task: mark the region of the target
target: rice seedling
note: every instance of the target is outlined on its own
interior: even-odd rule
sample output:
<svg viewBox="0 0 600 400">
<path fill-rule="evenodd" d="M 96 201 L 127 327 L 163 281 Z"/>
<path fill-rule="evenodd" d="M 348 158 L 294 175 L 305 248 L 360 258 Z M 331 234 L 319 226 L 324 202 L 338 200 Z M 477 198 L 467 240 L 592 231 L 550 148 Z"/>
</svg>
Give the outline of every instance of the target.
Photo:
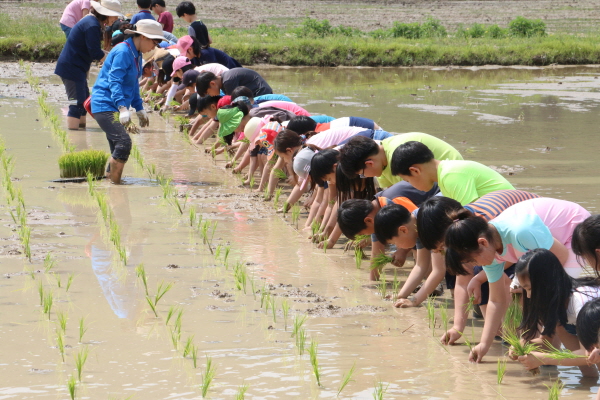
<svg viewBox="0 0 600 400">
<path fill-rule="evenodd" d="M 208 391 L 216 373 L 216 367 L 214 367 L 212 362 L 212 358 L 207 356 L 206 366 L 205 371 L 202 375 L 202 382 L 201 386 L 202 398 L 206 398 Z"/>
<path fill-rule="evenodd" d="M 169 283 L 167 284 L 163 281 L 161 281 L 157 287 L 157 290 L 153 300 L 150 296 L 146 296 L 146 299 L 156 317 L 158 317 L 158 313 L 157 312 L 156 307 L 161 298 L 173 287 L 173 283 Z"/>
<path fill-rule="evenodd" d="M 228 264 L 227 263 L 231 248 L 230 245 L 226 245 L 224 251 L 224 255 L 223 260 L 224 264 Z"/>
<path fill-rule="evenodd" d="M 284 330 L 287 331 L 287 321 L 289 313 L 289 303 L 287 299 L 284 299 L 282 302 L 281 307 L 282 305 L 282 310 L 284 321 Z"/>
<path fill-rule="evenodd" d="M 503 380 L 506 370 L 506 366 L 507 362 L 505 358 L 500 359 L 500 357 L 497 362 L 497 384 L 501 384 Z"/>
<path fill-rule="evenodd" d="M 20 231 L 21 235 L 21 240 L 26 258 L 31 262 L 30 236 L 31 230 L 30 228 L 26 226 L 22 226 Z"/>
<path fill-rule="evenodd" d="M 79 321 L 79 343 L 82 343 L 83 337 L 85 333 L 86 333 L 88 329 L 85 325 L 85 318 L 83 317 L 81 317 Z"/>
<path fill-rule="evenodd" d="M 57 311 L 56 313 L 57 319 L 59 326 L 63 333 L 66 333 L 66 328 L 68 316 L 67 314 L 61 311 Z"/>
<path fill-rule="evenodd" d="M 239 387 L 238 391 L 236 394 L 235 400 L 244 400 L 245 398 L 245 394 L 247 391 L 249 387 L 249 385 L 247 384 L 243 384 L 243 385 Z"/>
<path fill-rule="evenodd" d="M 142 282 L 144 286 L 146 296 L 148 296 L 148 289 L 147 278 L 144 266 L 143 264 L 138 264 L 140 265 L 136 266 L 135 271 L 137 276 Z"/>
<path fill-rule="evenodd" d="M 293 324 L 293 328 L 291 337 L 294 338 L 298 333 L 300 329 L 301 329 L 307 318 L 307 316 L 305 315 L 296 315 L 294 318 Z"/>
<path fill-rule="evenodd" d="M 56 330 L 57 337 L 56 338 L 56 344 L 62 359 L 63 363 L 65 362 L 65 351 L 64 334 L 61 330 Z"/>
<path fill-rule="evenodd" d="M 182 316 L 184 311 L 181 307 L 178 312 L 177 316 L 174 323 L 174 327 L 179 331 L 181 331 L 182 320 Z"/>
<path fill-rule="evenodd" d="M 355 369 L 356 363 L 354 363 L 350 370 L 345 374 L 343 375 L 341 383 L 337 393 L 338 398 L 343 389 L 352 381 L 352 377 L 355 371 Z"/>
<path fill-rule="evenodd" d="M 520 297 L 514 294 L 507 310 L 503 323 L 503 329 L 507 330 L 510 332 L 516 332 L 522 321 L 523 315 L 521 306 L 520 301 Z"/>
<path fill-rule="evenodd" d="M 243 290 L 246 294 L 247 272 L 245 266 L 242 262 L 238 262 L 234 267 L 234 277 L 237 290 Z"/>
<path fill-rule="evenodd" d="M 53 257 L 51 252 L 48 252 L 44 259 L 44 272 L 47 273 L 55 266 L 55 261 Z"/>
<path fill-rule="evenodd" d="M 78 379 L 81 383 L 81 377 L 83 369 L 88 357 L 89 351 L 88 347 L 84 345 L 80 350 L 75 356 L 75 363 L 77 371 L 78 377 Z"/>
<path fill-rule="evenodd" d="M 52 276 L 53 275 L 56 281 L 58 289 L 59 288 L 61 288 L 61 279 L 59 274 L 54 274 L 53 272 Z"/>
<path fill-rule="evenodd" d="M 216 259 L 218 259 L 220 256 L 222 245 L 220 244 L 218 244 L 215 250 L 214 257 Z"/>
<path fill-rule="evenodd" d="M 547 347 L 540 350 L 543 352 L 545 357 L 557 360 L 573 359 L 582 358 L 586 358 L 588 356 L 575 354 L 571 351 L 567 349 L 558 349 L 552 345 L 548 340 L 544 340 L 544 346 Z"/>
<path fill-rule="evenodd" d="M 77 382 L 75 377 L 72 374 L 67 381 L 67 386 L 69 394 L 71 398 L 71 400 L 74 400 L 75 398 L 76 390 L 76 386 Z"/>
<path fill-rule="evenodd" d="M 42 280 L 40 280 L 38 284 L 38 292 L 40 300 L 40 306 L 43 306 L 44 298 L 44 289 Z"/>
<path fill-rule="evenodd" d="M 305 346 L 306 340 L 306 331 L 304 328 L 300 328 L 297 333 L 295 337 L 296 346 L 301 357 L 304 353 Z"/>
<path fill-rule="evenodd" d="M 373 396 L 374 400 L 383 400 L 385 394 L 389 385 L 384 386 L 383 382 L 380 380 L 375 383 L 375 386 Z"/>
<path fill-rule="evenodd" d="M 273 322 L 276 323 L 277 315 L 276 298 L 273 296 L 271 296 L 271 307 L 273 318 Z"/>
<path fill-rule="evenodd" d="M 277 209 L 278 207 L 280 197 L 282 193 L 282 188 L 277 188 L 275 191 L 273 203 L 274 208 Z"/>
<path fill-rule="evenodd" d="M 524 356 L 529 354 L 535 351 L 540 351 L 540 347 L 536 344 L 522 340 L 522 335 L 523 334 L 519 335 L 516 330 L 510 330 L 506 325 L 503 329 L 502 339 L 506 342 L 512 347 L 512 351 L 515 355 L 520 356 Z M 533 376 L 537 375 L 541 372 L 538 366 L 536 368 L 529 370 Z"/>
<path fill-rule="evenodd" d="M 170 320 L 178 309 L 179 308 L 175 306 L 171 306 L 169 309 L 166 320 L 165 321 L 165 325 L 168 325 Z"/>
<path fill-rule="evenodd" d="M 267 305 L 267 310 L 270 303 L 270 293 L 267 289 L 266 291 L 266 281 L 263 285 L 263 288 L 261 288 L 261 307 L 262 309 L 265 302 Z"/>
<path fill-rule="evenodd" d="M 144 297 L 146 298 L 148 304 L 155 315 L 156 318 L 158 318 L 158 314 L 156 308 L 156 306 L 153 301 L 149 296 Z"/>
<path fill-rule="evenodd" d="M 327 253 L 329 243 L 329 239 L 325 239 L 322 243 L 323 243 L 323 247 L 324 253 Z"/>
<path fill-rule="evenodd" d="M 379 279 L 377 286 L 378 291 L 382 299 L 385 299 L 387 295 L 387 281 L 385 275 L 386 274 L 380 274 Z"/>
<path fill-rule="evenodd" d="M 376 269 L 382 270 L 384 266 L 392 262 L 393 261 L 393 257 L 389 256 L 384 253 L 381 253 L 371 259 L 371 270 Z"/>
<path fill-rule="evenodd" d="M 179 348 L 179 344 L 181 336 L 181 331 L 175 328 L 174 329 L 170 329 L 171 339 L 173 345 L 175 350 L 178 350 Z"/>
<path fill-rule="evenodd" d="M 196 222 L 197 215 L 195 207 L 190 207 L 189 214 L 190 223 L 190 227 L 194 227 L 194 226 Z"/>
<path fill-rule="evenodd" d="M 394 278 L 392 282 L 393 293 L 398 293 L 398 290 L 401 282 L 400 281 L 398 278 L 397 271 L 397 269 L 394 269 Z"/>
<path fill-rule="evenodd" d="M 357 270 L 358 269 L 360 269 L 362 264 L 362 261 L 364 257 L 364 253 L 362 248 L 358 245 L 354 247 L 354 257 Z"/>
<path fill-rule="evenodd" d="M 549 391 L 548 396 L 548 400 L 558 400 L 562 391 L 564 387 L 564 384 L 558 378 L 551 386 L 547 385 L 545 385 L 548 389 Z"/>
<path fill-rule="evenodd" d="M 300 214 L 300 206 L 297 204 L 295 204 L 292 208 L 291 210 L 292 214 L 292 224 L 294 224 L 296 225 L 296 229 L 298 229 L 298 222 Z"/>
<path fill-rule="evenodd" d="M 192 335 L 188 337 L 185 343 L 183 350 L 183 357 L 185 358 L 189 355 L 191 355 L 194 345 L 193 343 L 194 335 Z"/>
<path fill-rule="evenodd" d="M 272 170 L 275 176 L 279 179 L 285 179 L 287 178 L 287 174 L 281 169 L 277 168 Z"/>
<path fill-rule="evenodd" d="M 194 345 L 193 344 L 191 351 L 191 355 L 193 363 L 194 368 L 197 368 L 197 363 L 198 347 Z"/>
<path fill-rule="evenodd" d="M 428 323 L 429 327 L 434 329 L 435 331 L 435 297 L 428 297 L 426 303 L 426 307 L 428 318 Z"/>
<path fill-rule="evenodd" d="M 249 185 L 250 189 L 253 189 L 255 184 L 255 178 L 253 174 L 250 178 Z"/>
<path fill-rule="evenodd" d="M 314 374 L 317 381 L 318 386 L 321 386 L 320 376 L 320 372 L 318 362 L 317 356 L 318 344 L 314 339 L 311 339 L 311 341 L 309 349 L 309 355 L 312 368 Z"/>
<path fill-rule="evenodd" d="M 442 322 L 442 326 L 445 332 L 449 331 L 448 330 L 448 326 L 449 318 L 447 310 L 447 303 L 443 302 L 439 304 L 440 313 L 440 317 Z"/>
<path fill-rule="evenodd" d="M 53 304 L 53 291 L 49 291 L 45 293 L 43 303 L 43 310 L 44 314 L 48 314 L 48 319 L 50 320 L 52 306 Z"/>
<path fill-rule="evenodd" d="M 74 274 L 72 273 L 70 274 L 69 274 L 66 286 L 65 287 L 65 291 L 68 292 L 73 282 L 74 278 Z"/>
<path fill-rule="evenodd" d="M 65 178 L 86 177 L 89 173 L 95 177 L 100 177 L 104 175 L 104 170 L 109 157 L 109 154 L 103 151 L 90 149 L 87 149 L 82 151 L 67 153 L 60 156 L 58 160 L 60 171 L 60 177 Z"/>
</svg>

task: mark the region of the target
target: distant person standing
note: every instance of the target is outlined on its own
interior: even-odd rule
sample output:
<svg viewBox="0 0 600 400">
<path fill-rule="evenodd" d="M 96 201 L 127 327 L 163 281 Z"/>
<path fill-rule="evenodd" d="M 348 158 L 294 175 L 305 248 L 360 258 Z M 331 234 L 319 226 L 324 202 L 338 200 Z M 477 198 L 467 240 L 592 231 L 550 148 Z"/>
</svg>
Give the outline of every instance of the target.
<svg viewBox="0 0 600 400">
<path fill-rule="evenodd" d="M 196 11 L 194 4 L 188 1 L 182 1 L 176 8 L 177 16 L 191 25 L 188 28 L 188 35 L 197 39 L 203 48 L 209 48 L 212 42 L 206 26 L 202 21 L 197 20 Z"/>
<path fill-rule="evenodd" d="M 164 0 L 152 0 L 150 10 L 155 13 L 158 17 L 157 21 L 162 25 L 164 31 L 171 33 L 173 32 L 174 24 L 173 17 L 171 13 L 166 10 L 166 5 Z"/>
<path fill-rule="evenodd" d="M 60 26 L 66 37 L 68 39 L 70 33 L 75 24 L 81 20 L 85 16 L 89 14 L 90 8 L 90 0 L 72 0 L 67 6 L 64 11 L 60 20 Z"/>
<path fill-rule="evenodd" d="M 138 21 L 146 19 L 155 20 L 150 11 L 152 0 L 137 0 L 136 2 L 140 11 L 132 17 L 130 23 L 134 26 Z"/>
<path fill-rule="evenodd" d="M 121 3 L 117 0 L 100 0 L 100 2 L 94 1 L 90 2 L 91 7 L 90 14 L 82 19 L 73 27 L 57 61 L 54 73 L 62 78 L 69 101 L 69 108 L 67 116 L 68 129 L 75 130 L 86 125 L 86 112 L 83 104 L 90 94 L 87 81 L 87 75 L 90 69 L 92 62 L 102 60 L 105 56 L 105 52 L 101 49 L 104 27 L 110 27 L 119 18 L 125 17 L 121 14 Z"/>
</svg>

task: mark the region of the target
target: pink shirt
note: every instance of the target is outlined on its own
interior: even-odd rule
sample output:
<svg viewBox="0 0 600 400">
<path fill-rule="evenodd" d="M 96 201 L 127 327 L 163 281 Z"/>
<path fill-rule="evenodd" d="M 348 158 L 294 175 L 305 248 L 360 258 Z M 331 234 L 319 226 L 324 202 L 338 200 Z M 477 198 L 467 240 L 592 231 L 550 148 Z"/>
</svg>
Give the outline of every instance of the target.
<svg viewBox="0 0 600 400">
<path fill-rule="evenodd" d="M 347 139 L 357 134 L 357 133 L 365 131 L 365 129 L 361 127 L 341 127 L 327 130 L 319 133 L 309 138 L 306 142 L 308 144 L 312 144 L 322 149 L 337 145 Z"/>
<path fill-rule="evenodd" d="M 216 76 L 221 76 L 223 72 L 225 72 L 229 70 L 230 69 L 226 67 L 221 64 L 217 63 L 210 63 L 197 67 L 193 69 L 200 72 L 208 71 L 206 72 L 211 72 Z"/>
<path fill-rule="evenodd" d="M 72 0 L 67 6 L 64 11 L 60 20 L 60 23 L 68 27 L 73 28 L 77 22 L 79 22 L 83 17 L 83 9 L 87 9 L 90 10 L 90 0 Z"/>
<path fill-rule="evenodd" d="M 310 113 L 295 103 L 291 102 L 281 101 L 266 101 L 259 104 L 259 107 L 274 107 L 286 110 L 291 112 L 298 116 L 306 116 L 310 117 L 311 115 Z"/>
</svg>

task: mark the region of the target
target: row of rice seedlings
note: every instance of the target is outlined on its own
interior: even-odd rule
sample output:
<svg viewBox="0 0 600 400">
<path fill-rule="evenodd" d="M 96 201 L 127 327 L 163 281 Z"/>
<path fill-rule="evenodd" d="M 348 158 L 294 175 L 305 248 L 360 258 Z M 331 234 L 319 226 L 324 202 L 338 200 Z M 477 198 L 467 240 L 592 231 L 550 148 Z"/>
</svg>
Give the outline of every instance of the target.
<svg viewBox="0 0 600 400">
<path fill-rule="evenodd" d="M 311 340 L 311 341 L 309 349 L 309 356 L 312 368 L 312 370 L 315 376 L 318 386 L 321 386 L 320 372 L 319 367 L 317 356 L 318 344 L 316 340 L 312 339 Z"/>
<path fill-rule="evenodd" d="M 158 284 L 156 293 L 153 298 L 146 294 L 146 300 L 154 314 L 158 319 L 158 313 L 156 308 L 161 298 L 173 287 L 173 283 L 166 284 L 163 280 Z"/>
<path fill-rule="evenodd" d="M 170 204 L 182 215 L 185 208 L 185 204 L 187 201 L 187 193 L 186 196 L 186 200 L 182 206 L 179 201 L 178 196 L 178 192 L 176 188 L 171 184 L 173 179 L 168 178 L 161 174 L 157 174 L 156 178 L 163 192 L 163 198 Z"/>
<path fill-rule="evenodd" d="M 64 152 L 72 152 L 75 150 L 75 146 L 70 141 L 67 131 L 62 126 L 62 120 L 56 112 L 54 107 L 53 107 L 47 102 L 48 94 L 45 90 L 41 89 L 38 92 L 38 104 L 40 111 L 40 113 L 49 127 L 54 136 L 62 147 Z"/>
<path fill-rule="evenodd" d="M 104 227 L 108 229 L 108 237 L 123 264 L 127 264 L 127 254 L 126 247 L 121 242 L 120 228 L 109 205 L 108 198 L 106 194 L 97 190 L 95 182 L 95 178 L 91 172 L 86 175 L 88 186 L 88 192 L 96 201 L 101 216 L 104 223 Z"/>
</svg>

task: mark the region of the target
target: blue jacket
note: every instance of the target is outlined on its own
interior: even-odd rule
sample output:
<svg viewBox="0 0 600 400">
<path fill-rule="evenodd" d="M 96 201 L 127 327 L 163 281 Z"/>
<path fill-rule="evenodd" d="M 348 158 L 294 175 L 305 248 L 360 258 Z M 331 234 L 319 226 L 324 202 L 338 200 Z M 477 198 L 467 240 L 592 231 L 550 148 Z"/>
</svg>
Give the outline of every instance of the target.
<svg viewBox="0 0 600 400">
<path fill-rule="evenodd" d="M 137 23 L 140 20 L 146 19 L 150 19 L 155 20 L 150 11 L 146 10 L 140 10 L 139 12 L 134 15 L 131 19 L 130 23 L 133 25 Z"/>
<path fill-rule="evenodd" d="M 100 60 L 104 57 L 104 53 L 101 47 L 102 35 L 102 28 L 100 23 L 95 16 L 90 15 L 83 18 L 73 27 L 57 61 L 54 73 L 65 79 L 76 81 L 86 81 L 88 72 L 94 60 Z"/>
<path fill-rule="evenodd" d="M 136 48 L 131 37 L 114 47 L 107 57 L 92 89 L 91 101 L 92 113 L 112 111 L 113 112 L 118 111 L 119 106 L 124 106 L 128 108 L 132 106 L 138 111 L 143 110 L 143 103 L 140 96 L 139 81 L 142 71 L 142 55 Z"/>
</svg>

